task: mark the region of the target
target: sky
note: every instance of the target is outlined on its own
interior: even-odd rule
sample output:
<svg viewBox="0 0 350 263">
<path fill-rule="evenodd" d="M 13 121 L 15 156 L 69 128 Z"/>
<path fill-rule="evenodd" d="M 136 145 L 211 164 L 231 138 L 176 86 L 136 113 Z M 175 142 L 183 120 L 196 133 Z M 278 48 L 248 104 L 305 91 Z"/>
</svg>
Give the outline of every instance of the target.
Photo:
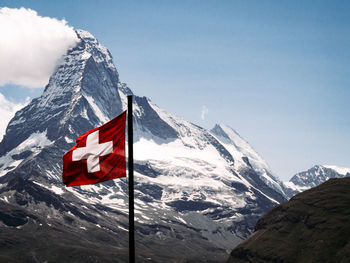
<svg viewBox="0 0 350 263">
<path fill-rule="evenodd" d="M 0 131 L 5 129 L 9 116 L 31 99 L 40 95 L 61 53 L 76 41 L 72 33 L 75 28 L 89 31 L 111 52 L 122 82 L 126 82 L 136 95 L 148 97 L 159 106 L 174 114 L 210 130 L 217 123 L 224 123 L 235 129 L 269 164 L 273 171 L 283 180 L 287 180 L 296 173 L 308 169 L 317 164 L 324 164 L 350 167 L 350 15 L 350 1 L 211 1 L 114 1 L 65 0 L 61 1 L 3 1 L 0 7 L 19 8 L 24 6 L 23 16 L 30 8 L 31 15 L 41 17 L 30 24 L 26 19 L 22 24 L 15 20 L 11 22 L 3 13 L 0 29 L 0 96 L 0 111 L 2 118 L 0 122 Z M 52 34 L 41 33 L 37 28 L 52 28 Z M 11 39 L 3 35 L 17 35 Z"/>
</svg>

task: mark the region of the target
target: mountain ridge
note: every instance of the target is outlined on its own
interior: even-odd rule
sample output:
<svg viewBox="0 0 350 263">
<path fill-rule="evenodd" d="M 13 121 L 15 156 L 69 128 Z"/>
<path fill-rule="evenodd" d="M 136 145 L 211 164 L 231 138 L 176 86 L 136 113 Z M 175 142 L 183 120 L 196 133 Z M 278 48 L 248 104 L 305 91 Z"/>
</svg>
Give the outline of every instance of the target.
<svg viewBox="0 0 350 263">
<path fill-rule="evenodd" d="M 309 169 L 305 171 L 300 172 L 294 175 L 288 182 L 284 182 L 287 196 L 290 197 L 294 196 L 296 194 L 317 186 L 323 183 L 332 178 L 337 178 L 350 177 L 350 168 L 346 168 L 333 165 L 315 165 Z"/>
<path fill-rule="evenodd" d="M 25 238 L 35 229 L 42 227 L 52 236 L 59 231 L 66 233 L 65 226 L 77 236 L 81 234 L 87 242 L 101 246 L 110 239 L 115 249 L 121 253 L 121 258 L 125 258 L 127 239 L 127 213 L 128 209 L 127 184 L 125 179 L 110 181 L 95 185 L 67 188 L 61 183 L 62 155 L 73 146 L 76 138 L 85 132 L 104 123 L 126 109 L 126 96 L 133 94 L 135 181 L 135 214 L 139 262 L 162 262 L 166 259 L 176 261 L 180 254 L 183 261 L 206 262 L 219 262 L 225 259 L 231 248 L 249 235 L 260 216 L 279 203 L 285 202 L 283 184 L 273 175 L 265 161 L 251 148 L 246 148 L 244 141 L 231 138 L 235 133 L 224 126 L 225 132 L 230 140 L 224 143 L 219 135 L 175 116 L 158 107 L 148 98 L 134 95 L 127 85 L 119 81 L 119 75 L 114 66 L 111 54 L 88 31 L 76 30 L 80 42 L 63 57 L 41 96 L 32 100 L 28 105 L 16 113 L 14 118 L 9 122 L 4 138 L 0 143 L 0 199 L 4 215 L 0 219 L 0 227 L 8 237 L 4 238 L 11 244 L 11 233 Z M 43 252 L 44 248 L 50 250 L 41 237 L 34 240 L 42 250 L 35 255 L 43 260 L 53 259 Z M 7 218 L 12 216 L 22 223 L 16 227 L 9 225 Z M 10 244 L 1 253 L 17 258 Z M 34 260 L 29 248 L 22 243 L 23 254 Z M 84 231 L 102 233 L 90 241 Z M 34 217 L 27 221 L 17 214 L 17 210 Z M 73 253 L 78 261 L 77 252 L 72 253 L 72 247 L 61 248 L 66 254 Z M 77 251 L 84 251 L 82 243 Z M 115 234 L 119 235 L 119 240 L 115 240 Z"/>
</svg>

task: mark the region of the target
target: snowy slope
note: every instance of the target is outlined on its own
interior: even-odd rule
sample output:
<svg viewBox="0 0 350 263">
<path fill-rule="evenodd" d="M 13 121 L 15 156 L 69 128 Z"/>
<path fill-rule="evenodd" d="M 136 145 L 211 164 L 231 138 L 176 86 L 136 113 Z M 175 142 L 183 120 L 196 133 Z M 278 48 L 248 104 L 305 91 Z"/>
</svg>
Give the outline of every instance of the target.
<svg viewBox="0 0 350 263">
<path fill-rule="evenodd" d="M 228 251 L 251 233 L 258 218 L 274 206 L 285 201 L 283 186 L 262 158 L 232 129 L 222 124 L 209 131 L 188 122 L 161 109 L 147 98 L 134 95 L 134 106 L 135 148 L 135 209 L 140 262 L 149 257 L 155 262 L 162 262 L 182 255 L 183 259 L 198 262 L 222 262 L 227 256 Z M 79 44 L 64 55 L 41 96 L 19 111 L 10 122 L 3 140 L 0 144 L 0 199 L 9 206 L 18 206 L 33 217 L 45 219 L 49 231 L 54 230 L 51 226 L 64 230 L 66 226 L 83 231 L 101 231 L 113 241 L 115 232 L 120 237 L 114 246 L 119 248 L 121 255 L 125 255 L 125 248 L 127 241 L 127 179 L 114 180 L 96 185 L 68 188 L 61 183 L 62 157 L 65 151 L 71 148 L 79 135 L 106 122 L 126 109 L 126 96 L 133 93 L 125 84 L 120 82 L 110 53 L 89 32 L 78 30 Z M 23 229 L 31 230 L 30 223 L 39 225 L 34 219 L 24 224 Z M 108 242 L 101 238 L 95 242 Z"/>
<path fill-rule="evenodd" d="M 285 195 L 283 185 L 279 178 L 274 174 L 269 166 L 263 158 L 232 128 L 224 124 L 220 124 L 215 126 L 211 131 L 225 147 L 234 157 L 236 161 L 236 165 L 235 166 L 237 170 L 244 169 L 247 165 L 254 169 L 263 181 L 269 186 L 283 195 Z"/>
</svg>

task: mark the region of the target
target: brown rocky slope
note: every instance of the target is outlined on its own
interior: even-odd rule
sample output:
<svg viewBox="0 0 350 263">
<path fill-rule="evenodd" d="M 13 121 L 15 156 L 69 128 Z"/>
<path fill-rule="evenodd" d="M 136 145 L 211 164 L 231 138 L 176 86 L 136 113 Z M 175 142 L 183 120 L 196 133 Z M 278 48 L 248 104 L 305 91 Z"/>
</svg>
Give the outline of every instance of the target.
<svg viewBox="0 0 350 263">
<path fill-rule="evenodd" d="M 282 263 L 311 262 L 338 262 L 350 262 L 350 178 L 343 178 L 339 179 L 331 179 L 319 186 L 299 194 L 294 197 L 287 203 L 277 206 L 259 220 L 256 226 L 253 234 L 235 248 L 231 253 L 227 263 L 241 263 L 246 262 L 261 263 L 274 262 Z"/>
</svg>

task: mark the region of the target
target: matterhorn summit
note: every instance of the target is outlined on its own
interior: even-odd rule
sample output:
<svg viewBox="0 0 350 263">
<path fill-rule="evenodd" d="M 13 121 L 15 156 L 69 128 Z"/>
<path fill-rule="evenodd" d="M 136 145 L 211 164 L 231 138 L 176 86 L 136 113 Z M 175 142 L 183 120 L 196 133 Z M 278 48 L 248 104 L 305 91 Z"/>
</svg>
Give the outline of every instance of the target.
<svg viewBox="0 0 350 263">
<path fill-rule="evenodd" d="M 22 261 L 29 258 L 34 261 L 61 262 L 126 262 L 128 250 L 128 198 L 127 177 L 94 185 L 66 188 L 61 179 L 63 154 L 73 146 L 76 138 L 85 132 L 105 123 L 126 109 L 127 95 L 133 94 L 126 84 L 121 83 L 110 52 L 93 36 L 88 31 L 76 30 L 80 42 L 68 51 L 61 59 L 42 95 L 17 112 L 9 123 L 4 137 L 0 144 L 0 233 L 3 244 L 0 249 L 0 254 L 15 261 Z M 160 108 L 148 98 L 134 95 L 133 107 L 134 123 L 135 196 L 136 246 L 137 262 L 223 262 L 231 249 L 251 233 L 258 218 L 276 205 L 286 201 L 285 188 L 266 163 L 242 137 L 228 126 L 221 124 L 208 131 Z M 28 244 L 28 240 L 36 246 L 34 252 Z"/>
</svg>

